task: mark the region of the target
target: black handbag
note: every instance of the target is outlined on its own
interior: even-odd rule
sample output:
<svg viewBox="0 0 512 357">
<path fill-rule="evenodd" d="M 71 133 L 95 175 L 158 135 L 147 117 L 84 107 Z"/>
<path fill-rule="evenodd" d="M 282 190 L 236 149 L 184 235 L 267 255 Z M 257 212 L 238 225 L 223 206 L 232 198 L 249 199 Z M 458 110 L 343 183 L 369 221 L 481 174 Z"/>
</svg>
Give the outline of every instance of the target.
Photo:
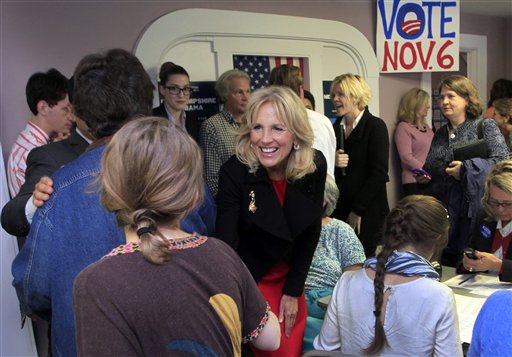
<svg viewBox="0 0 512 357">
<path fill-rule="evenodd" d="M 459 161 L 469 160 L 473 158 L 477 158 L 488 159 L 488 146 L 486 141 L 483 137 L 483 119 L 481 119 L 477 126 L 477 135 L 478 139 L 465 144 L 459 145 L 453 147 L 453 154 L 454 160 Z"/>
</svg>

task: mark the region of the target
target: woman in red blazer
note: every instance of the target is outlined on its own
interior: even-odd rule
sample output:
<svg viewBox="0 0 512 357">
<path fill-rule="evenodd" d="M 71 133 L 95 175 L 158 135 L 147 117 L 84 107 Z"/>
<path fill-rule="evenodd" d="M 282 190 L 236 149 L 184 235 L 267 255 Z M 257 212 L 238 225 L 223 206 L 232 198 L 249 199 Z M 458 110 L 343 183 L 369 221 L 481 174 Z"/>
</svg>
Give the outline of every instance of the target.
<svg viewBox="0 0 512 357">
<path fill-rule="evenodd" d="M 217 237 L 231 245 L 242 258 L 274 312 L 279 316 L 282 331 L 281 346 L 277 351 L 270 353 L 252 349 L 255 356 L 301 356 L 303 336 L 307 314 L 304 293 L 305 280 L 320 235 L 323 197 L 326 175 L 326 160 L 322 154 L 312 148 L 313 133 L 308 120 L 306 111 L 298 96 L 286 87 L 271 86 L 254 92 L 251 96 L 236 141 L 236 154 L 222 166 L 219 178 Z"/>
</svg>

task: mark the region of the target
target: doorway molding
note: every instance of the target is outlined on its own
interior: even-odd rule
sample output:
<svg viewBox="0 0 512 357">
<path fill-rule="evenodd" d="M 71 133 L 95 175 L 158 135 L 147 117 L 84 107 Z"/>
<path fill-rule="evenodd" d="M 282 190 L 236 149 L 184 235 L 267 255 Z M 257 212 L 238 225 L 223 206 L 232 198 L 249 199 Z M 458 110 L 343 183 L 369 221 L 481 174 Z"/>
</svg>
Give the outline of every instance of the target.
<svg viewBox="0 0 512 357">
<path fill-rule="evenodd" d="M 367 39 L 359 30 L 345 23 L 329 20 L 249 12 L 203 9 L 183 9 L 166 14 L 148 25 L 135 44 L 134 53 L 140 60 L 156 85 L 159 66 L 166 61 L 174 61 L 183 65 L 193 76 L 192 80 L 215 81 L 221 73 L 233 67 L 232 56 L 236 54 L 301 57 L 308 58 L 310 89 L 317 93 L 323 93 L 322 82 L 333 78 L 342 73 L 350 72 L 359 74 L 367 80 L 373 92 L 371 107 L 374 114 L 379 116 L 379 80 L 380 76 L 377 58 L 373 48 Z M 323 100 L 318 100 L 319 111 L 323 111 Z"/>
</svg>

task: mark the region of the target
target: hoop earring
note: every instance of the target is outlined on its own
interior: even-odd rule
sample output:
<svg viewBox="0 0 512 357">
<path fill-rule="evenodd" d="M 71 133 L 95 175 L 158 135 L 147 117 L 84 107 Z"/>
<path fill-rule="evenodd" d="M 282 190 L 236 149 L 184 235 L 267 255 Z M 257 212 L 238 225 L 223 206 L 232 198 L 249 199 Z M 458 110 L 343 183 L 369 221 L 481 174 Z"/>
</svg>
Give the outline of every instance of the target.
<svg viewBox="0 0 512 357">
<path fill-rule="evenodd" d="M 293 149 L 297 151 L 298 150 L 300 149 L 300 145 L 296 143 L 293 144 Z"/>
</svg>

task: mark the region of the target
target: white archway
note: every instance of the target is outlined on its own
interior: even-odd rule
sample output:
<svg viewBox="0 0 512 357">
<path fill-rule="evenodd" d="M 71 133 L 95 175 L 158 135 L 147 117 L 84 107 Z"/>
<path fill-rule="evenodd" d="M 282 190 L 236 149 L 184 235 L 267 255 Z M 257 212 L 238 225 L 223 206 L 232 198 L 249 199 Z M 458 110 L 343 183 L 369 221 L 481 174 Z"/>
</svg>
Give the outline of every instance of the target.
<svg viewBox="0 0 512 357">
<path fill-rule="evenodd" d="M 152 77 L 156 85 L 158 68 L 163 62 L 171 60 L 186 67 L 194 80 L 216 80 L 219 74 L 234 67 L 232 56 L 236 54 L 303 57 L 309 60 L 309 78 L 312 92 L 322 93 L 322 81 L 331 80 L 337 75 L 348 72 L 358 73 L 366 78 L 373 91 L 373 99 L 370 105 L 374 114 L 379 116 L 379 67 L 374 50 L 364 35 L 352 26 L 335 21 L 267 14 L 233 11 L 202 9 L 186 9 L 170 13 L 159 18 L 149 25 L 136 43 L 134 51 Z M 319 103 L 319 111 L 323 111 L 323 103 Z"/>
</svg>

